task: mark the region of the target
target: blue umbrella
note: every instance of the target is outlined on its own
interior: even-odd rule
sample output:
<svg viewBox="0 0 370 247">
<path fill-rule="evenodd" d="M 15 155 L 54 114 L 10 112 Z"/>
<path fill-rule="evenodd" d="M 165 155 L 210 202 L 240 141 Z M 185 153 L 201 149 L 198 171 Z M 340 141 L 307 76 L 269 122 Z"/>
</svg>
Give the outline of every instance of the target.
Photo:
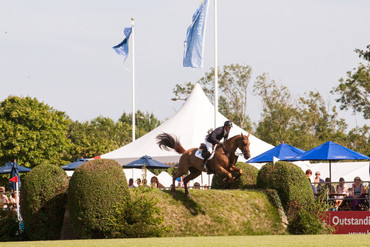
<svg viewBox="0 0 370 247">
<path fill-rule="evenodd" d="M 18 164 L 15 162 L 10 162 L 12 163 L 12 167 L 10 173 L 10 179 L 17 176 L 18 177 L 18 189 L 20 189 L 21 185 L 21 183 L 19 173 Z M 11 189 L 16 192 L 17 188 L 16 184 L 17 182 L 14 182 L 10 181 L 9 184 L 10 189 Z"/>
<path fill-rule="evenodd" d="M 294 147 L 290 145 L 285 143 L 281 143 L 281 144 L 257 156 L 252 158 L 247 161 L 249 163 L 260 163 L 273 162 L 273 157 L 275 157 L 279 159 L 280 160 L 286 160 L 292 158 L 305 152 L 305 151 Z"/>
<path fill-rule="evenodd" d="M 17 163 L 15 162 L 9 162 L 4 165 L 5 166 L 0 167 L 0 174 L 3 174 L 10 173 L 12 169 L 13 163 Z M 32 169 L 21 166 L 17 165 L 18 169 L 19 174 L 20 173 L 27 172 L 32 171 L 30 170 Z"/>
<path fill-rule="evenodd" d="M 364 155 L 342 146 L 333 142 L 329 141 L 304 153 L 293 158 L 289 159 L 289 161 L 299 161 L 310 160 L 315 161 L 322 160 L 329 161 L 329 175 L 331 180 L 331 161 L 350 160 L 370 160 L 370 157 Z"/>
<path fill-rule="evenodd" d="M 88 159 L 84 158 L 79 158 L 81 159 L 77 159 L 76 161 L 63 166 L 61 168 L 65 170 L 74 170 L 78 167 L 84 163 L 88 161 Z"/>
<path fill-rule="evenodd" d="M 154 169 L 164 169 L 172 167 L 170 166 L 160 162 L 153 159 L 149 156 L 143 156 L 143 157 L 128 164 L 123 166 L 123 168 L 143 168 L 145 164 L 146 169 L 147 168 Z"/>
</svg>

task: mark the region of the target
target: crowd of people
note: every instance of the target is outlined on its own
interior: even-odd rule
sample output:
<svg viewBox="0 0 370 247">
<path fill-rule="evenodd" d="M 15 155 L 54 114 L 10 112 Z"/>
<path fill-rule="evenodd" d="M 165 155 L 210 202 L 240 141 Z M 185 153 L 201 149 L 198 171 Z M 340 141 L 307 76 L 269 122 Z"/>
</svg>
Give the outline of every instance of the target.
<svg viewBox="0 0 370 247">
<path fill-rule="evenodd" d="M 16 192 L 12 191 L 11 193 L 10 191 L 10 196 L 8 197 L 6 193 L 5 187 L 1 186 L 3 187 L 0 187 L 0 207 L 4 209 L 7 209 L 8 207 L 15 210 L 16 206 Z"/>
<path fill-rule="evenodd" d="M 166 187 L 162 184 L 160 183 L 158 178 L 155 176 L 153 176 L 150 181 L 150 185 L 147 184 L 147 180 L 145 179 L 141 180 L 140 178 L 136 179 L 136 182 L 137 186 L 135 186 L 134 181 L 133 177 L 129 179 L 128 186 L 129 188 L 142 187 L 140 186 L 155 188 L 166 189 Z M 195 189 L 207 189 L 210 187 L 206 184 L 202 186 L 199 184 L 201 183 L 195 182 L 193 187 L 191 187 L 188 183 L 188 187 Z M 185 187 L 183 185 L 182 179 L 179 179 L 176 188 L 181 188 Z"/>
<path fill-rule="evenodd" d="M 334 187 L 330 178 L 328 177 L 324 180 L 320 177 L 320 173 L 318 170 L 315 174 L 315 178 L 311 181 L 312 172 L 309 168 L 306 172 L 306 175 L 311 185 L 314 196 L 316 197 L 324 192 L 327 197 L 328 204 L 332 206 L 332 210 L 336 211 L 341 210 L 368 210 L 368 191 L 365 187 L 360 177 L 356 176 L 353 183 L 349 182 L 352 185 L 348 186 L 345 184 L 348 184 L 343 177 L 341 177 L 335 187 Z"/>
</svg>

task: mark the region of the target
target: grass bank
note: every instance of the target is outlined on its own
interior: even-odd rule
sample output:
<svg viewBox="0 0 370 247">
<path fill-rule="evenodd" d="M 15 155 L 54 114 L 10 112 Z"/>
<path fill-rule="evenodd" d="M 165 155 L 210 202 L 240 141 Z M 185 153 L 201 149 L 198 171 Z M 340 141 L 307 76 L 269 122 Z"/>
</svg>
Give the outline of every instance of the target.
<svg viewBox="0 0 370 247">
<path fill-rule="evenodd" d="M 285 228 L 278 214 L 277 210 L 272 204 L 265 193 L 260 191 L 220 190 L 190 190 L 192 198 L 190 199 L 186 197 L 183 190 L 177 190 L 176 195 L 172 195 L 170 191 L 163 191 L 156 189 L 152 189 L 149 193 L 160 201 L 158 204 L 165 219 L 165 224 L 171 228 L 171 232 L 167 233 L 167 237 L 188 236 L 219 236 L 242 235 L 262 235 L 281 234 L 285 233 Z"/>
</svg>

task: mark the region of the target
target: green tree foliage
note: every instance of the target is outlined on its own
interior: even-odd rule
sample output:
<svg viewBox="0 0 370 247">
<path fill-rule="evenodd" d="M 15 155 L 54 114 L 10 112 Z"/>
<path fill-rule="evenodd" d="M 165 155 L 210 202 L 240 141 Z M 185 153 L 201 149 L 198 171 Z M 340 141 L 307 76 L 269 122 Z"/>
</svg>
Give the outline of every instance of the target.
<svg viewBox="0 0 370 247">
<path fill-rule="evenodd" d="M 248 86 L 251 79 L 252 69 L 250 66 L 244 66 L 237 64 L 233 64 L 229 65 L 225 65 L 222 70 L 218 70 L 219 86 L 219 111 L 227 118 L 242 128 L 250 130 L 251 128 L 251 124 L 250 119 L 247 113 L 247 98 Z M 198 81 L 212 103 L 214 100 L 214 68 L 211 68 L 209 72 L 206 72 L 204 76 Z M 191 82 L 180 85 L 178 83 L 173 91 L 177 98 L 187 98 L 194 86 Z"/>
<path fill-rule="evenodd" d="M 46 104 L 40 102 L 35 98 L 10 96 L 0 103 L 0 162 L 3 163 L 16 159 L 18 163 L 24 166 L 31 167 L 45 163 L 51 163 L 59 165 L 66 163 L 65 160 L 68 160 L 71 144 L 67 137 L 67 128 L 69 120 L 65 113 L 54 109 Z"/>
<path fill-rule="evenodd" d="M 81 123 L 77 121 L 70 124 L 69 129 L 69 136 L 71 140 L 74 145 L 73 152 L 73 159 L 84 157 L 94 157 L 104 153 L 107 153 L 116 149 L 130 142 L 131 140 L 131 126 L 127 123 L 120 121 L 115 123 L 112 119 L 104 117 L 98 117 L 90 121 Z"/>
<path fill-rule="evenodd" d="M 140 111 L 137 111 L 135 115 L 136 118 L 135 123 L 136 128 L 135 129 L 136 133 L 135 134 L 135 138 L 138 138 L 144 135 L 160 125 L 162 123 L 153 115 L 155 114 L 144 113 Z M 130 130 L 129 140 L 131 141 L 132 137 L 132 113 L 130 114 L 123 113 L 123 114 L 119 120 L 119 122 L 121 122 L 130 126 L 129 130 Z"/>
<path fill-rule="evenodd" d="M 227 176 L 216 174 L 213 176 L 212 183 L 212 189 L 249 189 L 254 188 L 257 182 L 257 178 L 258 170 L 257 168 L 249 164 L 242 162 L 237 162 L 236 165 L 237 167 L 241 168 L 243 172 L 239 179 L 235 181 L 231 181 L 227 183 L 224 182 L 224 178 L 228 177 Z M 233 173 L 233 177 L 237 176 L 238 172 L 234 171 Z"/>
<path fill-rule="evenodd" d="M 65 207 L 67 200 L 66 192 L 68 185 L 68 179 L 66 173 L 60 168 L 54 165 L 42 164 L 32 169 L 23 179 L 21 189 L 20 203 L 21 212 L 24 222 L 26 232 L 31 240 L 49 240 L 60 239 L 61 229 L 62 229 Z"/>
<path fill-rule="evenodd" d="M 353 112 L 362 113 L 365 119 L 370 119 L 370 63 L 364 64 L 361 63 L 358 67 L 352 70 L 347 72 L 347 78 L 342 78 L 339 80 L 340 84 L 335 88 L 332 91 L 333 94 L 337 94 L 340 96 L 335 100 L 340 103 L 340 109 L 345 110 L 352 108 Z M 355 50 L 359 55 L 362 58 L 370 62 L 370 44 L 367 48 L 367 51 L 357 49 Z"/>
<path fill-rule="evenodd" d="M 335 141 L 344 145 L 346 138 L 345 132 L 347 125 L 343 119 L 338 119 L 338 115 L 335 107 L 330 108 L 328 103 L 324 101 L 321 95 L 317 92 L 309 92 L 305 97 L 301 97 L 297 100 L 293 99 L 288 88 L 284 86 L 279 86 L 275 81 L 271 80 L 264 74 L 258 78 L 254 86 L 254 92 L 260 97 L 263 104 L 262 120 L 257 125 L 256 133 L 258 137 L 267 142 L 276 145 L 285 142 L 305 150 L 308 150 L 325 142 L 330 140 Z"/>
<path fill-rule="evenodd" d="M 68 191 L 68 206 L 72 223 L 77 237 L 82 238 L 108 238 L 113 236 L 115 231 L 111 226 L 111 218 L 114 214 L 116 205 L 123 204 L 128 201 L 130 196 L 126 179 L 121 166 L 113 160 L 102 159 L 100 160 L 92 160 L 85 163 L 76 169 L 70 181 Z"/>
</svg>

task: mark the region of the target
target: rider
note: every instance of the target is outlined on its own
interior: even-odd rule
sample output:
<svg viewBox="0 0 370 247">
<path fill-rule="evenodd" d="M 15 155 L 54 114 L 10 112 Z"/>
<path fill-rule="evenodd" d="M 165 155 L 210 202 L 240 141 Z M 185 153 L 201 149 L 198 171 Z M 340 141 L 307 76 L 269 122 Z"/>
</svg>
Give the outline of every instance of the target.
<svg viewBox="0 0 370 247">
<path fill-rule="evenodd" d="M 203 169 L 206 170 L 206 163 L 208 159 L 211 155 L 214 145 L 218 144 L 223 145 L 220 141 L 223 137 L 225 142 L 228 138 L 228 137 L 230 130 L 233 126 L 231 121 L 225 121 L 223 126 L 217 128 L 208 135 L 207 136 L 205 140 L 206 149 L 202 151 L 202 155 L 204 159 L 203 165 Z"/>
</svg>

